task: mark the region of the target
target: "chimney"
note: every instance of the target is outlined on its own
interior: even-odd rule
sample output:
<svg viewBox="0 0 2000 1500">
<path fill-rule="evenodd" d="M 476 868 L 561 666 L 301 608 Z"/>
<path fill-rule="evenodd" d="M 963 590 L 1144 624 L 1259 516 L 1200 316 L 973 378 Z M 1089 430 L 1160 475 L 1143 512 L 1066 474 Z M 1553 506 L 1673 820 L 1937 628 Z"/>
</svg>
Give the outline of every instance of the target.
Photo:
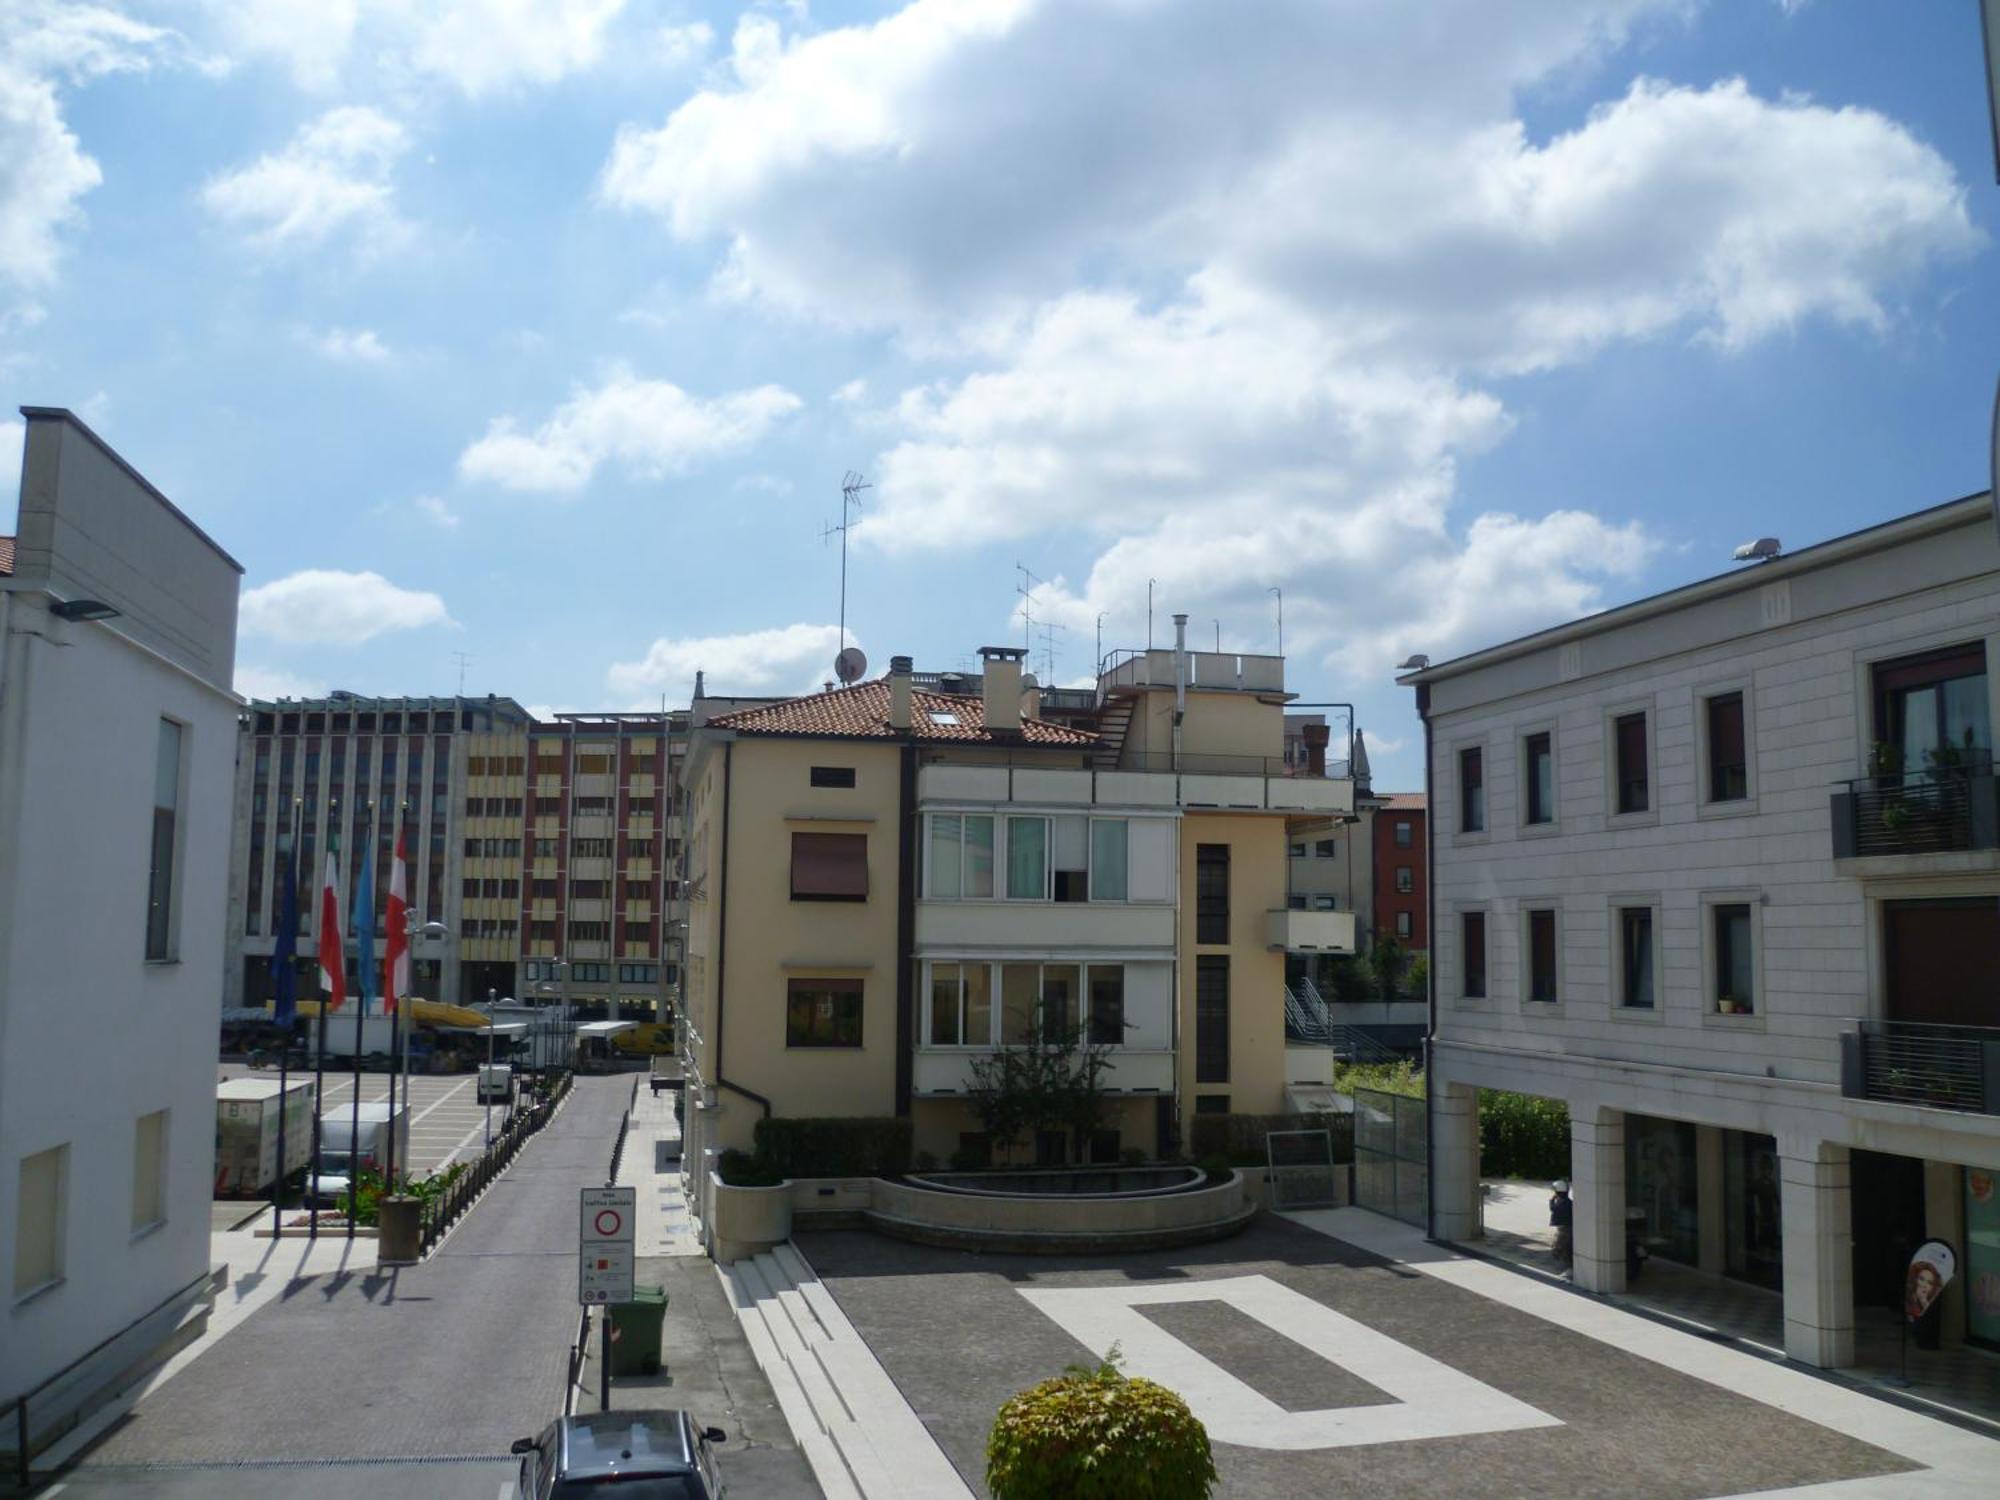
<svg viewBox="0 0 2000 1500">
<path fill-rule="evenodd" d="M 1301 730 L 1307 758 L 1307 776 L 1321 778 L 1326 776 L 1326 751 L 1330 736 L 1329 726 L 1323 723 L 1303 723 Z"/>
<path fill-rule="evenodd" d="M 912 727 L 912 657 L 905 655 L 891 657 L 889 673 L 889 728 L 900 731 L 909 731 Z"/>
<path fill-rule="evenodd" d="M 1028 673 L 1022 680 L 1021 705 L 1021 715 L 1024 720 L 1041 718 L 1041 689 L 1037 676 Z"/>
<path fill-rule="evenodd" d="M 980 648 L 983 665 L 982 691 L 985 726 L 990 733 L 1003 736 L 1019 735 L 1021 719 L 1022 663 L 1027 653 L 1025 648 L 989 646 Z"/>
</svg>

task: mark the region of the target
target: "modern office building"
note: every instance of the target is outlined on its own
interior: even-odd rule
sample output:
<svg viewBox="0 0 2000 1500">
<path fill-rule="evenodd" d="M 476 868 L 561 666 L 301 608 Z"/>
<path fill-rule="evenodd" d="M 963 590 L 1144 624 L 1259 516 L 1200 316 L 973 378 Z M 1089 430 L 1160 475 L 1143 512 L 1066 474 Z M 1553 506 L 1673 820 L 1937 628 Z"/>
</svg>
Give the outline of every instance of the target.
<svg viewBox="0 0 2000 1500">
<path fill-rule="evenodd" d="M 202 1328 L 211 1298 L 209 1252 L 216 1032 L 222 988 L 224 887 L 236 705 L 232 683 L 240 567 L 69 411 L 28 407 L 17 533 L 0 546 L 0 1293 L 1 1450 L 18 1447 L 14 1400 L 24 1396 L 32 1451 Z"/>
<path fill-rule="evenodd" d="M 1285 897 L 1286 818 L 1351 810 L 1347 780 L 1284 775 L 1282 660 L 1166 649 L 1118 654 L 1094 689 L 1094 731 L 1048 721 L 1037 688 L 1023 685 L 1020 649 L 991 647 L 976 678 L 920 687 L 908 658 L 896 658 L 886 678 L 711 720 L 695 734 L 687 765 L 690 919 L 685 1057 L 690 1163 L 725 1147 L 748 1146 L 763 1114 L 909 1116 L 919 1149 L 939 1158 L 982 1159 L 991 1148 L 966 1102 L 976 1061 L 1030 1039 L 1038 1019 L 1108 1048 L 1115 1105 L 1106 1127 L 1087 1142 L 1052 1134 L 1032 1144 L 1043 1162 L 1174 1149 L 1192 1112 L 1282 1112 L 1289 1083 L 1283 962 L 1288 951 L 1352 947 L 1352 914 L 1289 910 Z"/>
<path fill-rule="evenodd" d="M 1989 497 L 1977 495 L 1410 674 L 1427 732 L 1433 828 L 1432 1230 L 1451 1241 L 1478 1230 L 1477 1088 L 1514 1090 L 1564 1100 L 1572 1118 L 1576 1281 L 1598 1291 L 1623 1287 L 1629 1209 L 1656 1253 L 1781 1295 L 1788 1353 L 1824 1367 L 1851 1361 L 1857 1318 L 1893 1318 L 1911 1249 L 1934 1236 L 1957 1248 L 1960 1272 L 1943 1295 L 1944 1338 L 2000 1344 L 2000 857 L 1988 665 L 2000 643 L 2000 551 Z"/>
<path fill-rule="evenodd" d="M 279 898 L 279 850 L 294 815 L 300 819 L 301 879 L 316 884 L 329 839 L 338 839 L 345 879 L 374 819 L 377 891 L 386 890 L 398 822 L 406 834 L 414 911 L 454 934 L 438 953 L 416 953 L 416 984 L 425 996 L 466 1004 L 500 998 L 568 1000 L 585 1014 L 645 1018 L 667 1013 L 679 981 L 678 887 L 679 827 L 673 771 L 686 740 L 687 712 L 563 714 L 543 723 L 508 698 L 370 698 L 338 693 L 327 699 L 253 703 L 242 716 L 230 889 L 228 1004 L 255 1006 L 268 1001 Z M 308 900 L 301 909 L 302 934 L 310 936 L 317 916 Z M 387 941 L 379 926 L 374 943 L 378 961 Z"/>
</svg>

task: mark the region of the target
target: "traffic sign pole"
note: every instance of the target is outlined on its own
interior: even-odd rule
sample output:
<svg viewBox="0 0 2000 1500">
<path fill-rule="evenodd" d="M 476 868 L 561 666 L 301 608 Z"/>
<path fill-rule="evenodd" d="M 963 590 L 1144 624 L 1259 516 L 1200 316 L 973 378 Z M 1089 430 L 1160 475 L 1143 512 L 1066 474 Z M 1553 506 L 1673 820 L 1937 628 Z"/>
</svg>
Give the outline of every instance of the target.
<svg viewBox="0 0 2000 1500">
<path fill-rule="evenodd" d="M 602 1409 L 609 1410 L 612 1345 L 611 1304 L 632 1302 L 634 1295 L 634 1223 L 637 1189 L 630 1187 L 582 1188 L 579 1199 L 579 1302 L 586 1307 L 595 1306 L 602 1309 L 600 1399 Z"/>
</svg>

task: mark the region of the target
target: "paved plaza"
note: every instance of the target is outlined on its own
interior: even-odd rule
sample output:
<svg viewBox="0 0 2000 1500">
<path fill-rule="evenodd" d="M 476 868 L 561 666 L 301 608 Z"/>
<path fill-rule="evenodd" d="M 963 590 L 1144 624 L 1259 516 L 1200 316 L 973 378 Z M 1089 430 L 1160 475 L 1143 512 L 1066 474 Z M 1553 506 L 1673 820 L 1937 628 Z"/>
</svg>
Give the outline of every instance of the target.
<svg viewBox="0 0 2000 1500">
<path fill-rule="evenodd" d="M 484 1147 L 489 1121 L 489 1109 L 476 1099 L 476 1074 L 416 1075 L 397 1081 L 397 1096 L 403 1099 L 405 1081 L 411 1117 L 410 1150 L 412 1168 L 419 1176 L 455 1161 L 476 1158 Z M 323 1077 L 321 1112 L 352 1103 L 356 1095 L 352 1070 L 328 1071 Z M 387 1100 L 391 1075 L 364 1071 L 360 1076 L 360 1100 L 365 1103 Z M 253 1070 L 242 1064 L 224 1064 L 219 1069 L 219 1077 L 248 1077 L 276 1082 L 280 1076 L 274 1068 Z M 490 1127 L 496 1133 L 507 1119 L 508 1107 L 496 1104 L 490 1109 Z M 314 1078 L 310 1069 L 292 1072 L 292 1080 Z"/>
<path fill-rule="evenodd" d="M 855 1230 L 801 1234 L 798 1246 L 972 1490 L 981 1494 L 985 1439 L 998 1404 L 1023 1387 L 1118 1348 L 1124 1368 L 1180 1390 L 1209 1428 L 1222 1478 L 1218 1496 L 1276 1499 L 1313 1494 L 1657 1497 L 1678 1500 L 1803 1489 L 1828 1497 L 1992 1495 L 2000 1444 L 1815 1377 L 1631 1315 L 1506 1269 L 1428 1246 L 1413 1230 L 1356 1209 L 1261 1219 L 1242 1235 L 1211 1246 L 1117 1258 L 984 1255 L 910 1245 Z"/>
</svg>

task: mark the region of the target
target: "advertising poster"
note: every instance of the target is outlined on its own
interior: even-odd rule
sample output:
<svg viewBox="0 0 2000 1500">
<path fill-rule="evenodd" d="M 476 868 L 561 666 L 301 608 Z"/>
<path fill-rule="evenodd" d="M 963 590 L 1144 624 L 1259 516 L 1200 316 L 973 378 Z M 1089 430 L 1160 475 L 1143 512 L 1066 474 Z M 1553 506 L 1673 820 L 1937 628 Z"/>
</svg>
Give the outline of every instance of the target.
<svg viewBox="0 0 2000 1500">
<path fill-rule="evenodd" d="M 1965 1237 L 1966 1248 L 1967 1336 L 1990 1346 L 2000 1347 L 2000 1174 L 1980 1169 L 1966 1170 Z"/>
</svg>

